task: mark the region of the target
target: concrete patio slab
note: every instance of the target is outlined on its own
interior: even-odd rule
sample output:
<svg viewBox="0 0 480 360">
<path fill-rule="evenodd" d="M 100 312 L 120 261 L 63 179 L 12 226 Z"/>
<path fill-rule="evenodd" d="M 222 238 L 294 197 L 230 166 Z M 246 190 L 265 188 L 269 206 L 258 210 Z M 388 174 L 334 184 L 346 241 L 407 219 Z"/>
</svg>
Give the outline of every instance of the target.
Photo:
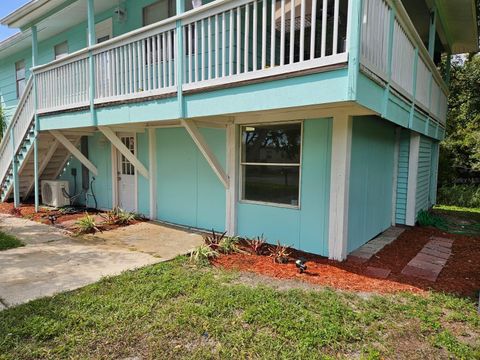
<svg viewBox="0 0 480 360">
<path fill-rule="evenodd" d="M 106 276 L 118 275 L 122 272 L 164 261 L 189 252 L 203 241 L 201 235 L 151 222 L 141 223 L 103 233 L 95 236 L 71 237 L 53 227 L 10 216 L 0 215 L 0 230 L 15 236 L 25 243 L 25 247 L 18 248 L 0 252 L 1 275 L 0 280 L 0 310 L 38 298 L 53 295 L 57 293 L 72 290 L 95 282 Z"/>
</svg>

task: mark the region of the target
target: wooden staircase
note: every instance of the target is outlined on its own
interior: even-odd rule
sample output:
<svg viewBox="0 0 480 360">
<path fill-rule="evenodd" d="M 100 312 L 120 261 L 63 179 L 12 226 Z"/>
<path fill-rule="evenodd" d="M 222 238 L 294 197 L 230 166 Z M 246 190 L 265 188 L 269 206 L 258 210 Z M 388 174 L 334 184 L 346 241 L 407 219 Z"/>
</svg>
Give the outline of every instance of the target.
<svg viewBox="0 0 480 360">
<path fill-rule="evenodd" d="M 34 115 L 32 81 L 30 79 L 9 126 L 0 145 L 0 201 L 6 201 L 14 196 L 14 179 L 13 162 L 12 160 L 15 156 L 18 172 L 19 193 L 21 201 L 27 199 L 32 193 L 34 189 L 34 141 L 35 137 L 34 126 Z M 38 148 L 38 165 L 39 181 L 44 180 L 52 180 L 57 179 L 71 155 L 69 151 L 54 138 L 49 132 L 44 133 L 39 133 L 37 138 Z M 79 144 L 81 135 L 70 135 L 66 138 L 76 146 Z"/>
</svg>

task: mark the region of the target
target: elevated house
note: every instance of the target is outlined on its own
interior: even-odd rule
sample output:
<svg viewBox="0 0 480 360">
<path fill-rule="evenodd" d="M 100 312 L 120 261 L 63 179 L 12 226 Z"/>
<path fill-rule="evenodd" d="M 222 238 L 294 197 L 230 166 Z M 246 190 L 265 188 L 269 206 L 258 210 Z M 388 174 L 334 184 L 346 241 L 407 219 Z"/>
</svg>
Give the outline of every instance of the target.
<svg viewBox="0 0 480 360">
<path fill-rule="evenodd" d="M 445 135 L 450 55 L 479 50 L 474 0 L 178 0 L 33 0 L 0 21 L 4 24 L 22 31 L 0 43 L 0 96 L 10 124 L 0 146 L 1 201 L 13 200 L 16 206 L 30 198 L 41 205 L 41 185 L 44 180 L 69 180 L 69 194 L 89 206 L 107 209 L 117 206 L 142 213 L 152 219 L 197 228 L 223 230 L 243 236 L 264 235 L 271 243 L 276 241 L 339 260 L 393 224 L 415 224 L 417 213 L 435 203 L 439 142 Z M 443 72 L 438 71 L 442 58 L 447 62 Z"/>
</svg>

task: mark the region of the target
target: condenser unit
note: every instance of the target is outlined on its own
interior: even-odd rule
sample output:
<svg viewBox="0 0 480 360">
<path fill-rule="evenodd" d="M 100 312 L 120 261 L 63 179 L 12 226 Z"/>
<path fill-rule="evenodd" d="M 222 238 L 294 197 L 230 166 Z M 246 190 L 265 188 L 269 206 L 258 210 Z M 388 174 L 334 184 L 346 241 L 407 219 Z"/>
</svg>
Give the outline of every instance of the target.
<svg viewBox="0 0 480 360">
<path fill-rule="evenodd" d="M 70 200 L 64 194 L 62 190 L 64 189 L 68 194 L 69 190 L 69 181 L 49 181 L 45 180 L 41 182 L 41 192 L 42 200 L 43 204 L 54 207 L 61 207 L 70 205 Z"/>
</svg>

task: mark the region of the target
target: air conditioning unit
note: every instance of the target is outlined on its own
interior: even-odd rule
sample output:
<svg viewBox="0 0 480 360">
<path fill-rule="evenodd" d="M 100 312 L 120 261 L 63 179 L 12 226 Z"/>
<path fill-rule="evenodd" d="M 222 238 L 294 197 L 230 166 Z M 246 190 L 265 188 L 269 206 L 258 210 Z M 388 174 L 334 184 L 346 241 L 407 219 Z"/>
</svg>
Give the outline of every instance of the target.
<svg viewBox="0 0 480 360">
<path fill-rule="evenodd" d="M 69 181 L 47 181 L 45 180 L 41 182 L 41 191 L 42 201 L 44 205 L 55 207 L 61 207 L 70 205 L 70 201 L 63 193 L 63 188 L 68 194 L 69 190 Z"/>
</svg>

